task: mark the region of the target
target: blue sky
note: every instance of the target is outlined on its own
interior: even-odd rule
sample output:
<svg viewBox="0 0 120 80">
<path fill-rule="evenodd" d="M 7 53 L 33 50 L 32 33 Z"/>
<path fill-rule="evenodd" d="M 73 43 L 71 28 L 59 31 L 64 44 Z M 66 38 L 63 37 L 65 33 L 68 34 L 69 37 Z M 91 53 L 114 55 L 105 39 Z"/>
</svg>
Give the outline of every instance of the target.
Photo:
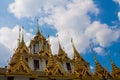
<svg viewBox="0 0 120 80">
<path fill-rule="evenodd" d="M 51 0 L 53 1 L 47 0 L 43 0 L 45 1 L 39 0 L 1 0 L 0 3 L 0 59 L 2 59 L 0 62 L 0 66 L 4 66 L 8 64 L 6 63 L 9 62 L 10 58 L 14 52 L 14 49 L 17 47 L 18 29 L 19 27 L 24 26 L 25 30 L 25 40 L 27 44 L 29 44 L 29 40 L 32 39 L 36 32 L 37 27 L 37 23 L 36 19 L 40 19 L 39 20 L 40 29 L 42 33 L 46 38 L 49 34 L 50 36 L 51 47 L 52 49 L 54 54 L 57 54 L 58 46 L 56 35 L 58 34 L 62 46 L 68 54 L 68 56 L 72 58 L 73 54 L 73 52 L 70 41 L 71 37 L 73 38 L 75 45 L 77 49 L 85 59 L 89 62 L 92 69 L 94 70 L 95 65 L 94 64 L 94 60 L 92 55 L 89 49 L 89 45 L 92 41 L 93 45 L 93 49 L 98 60 L 101 64 L 111 72 L 111 65 L 108 57 L 104 48 L 107 48 L 110 55 L 115 64 L 120 68 L 120 29 L 119 25 L 120 21 L 120 1 L 118 0 L 108 0 L 110 1 L 104 0 Z"/>
</svg>

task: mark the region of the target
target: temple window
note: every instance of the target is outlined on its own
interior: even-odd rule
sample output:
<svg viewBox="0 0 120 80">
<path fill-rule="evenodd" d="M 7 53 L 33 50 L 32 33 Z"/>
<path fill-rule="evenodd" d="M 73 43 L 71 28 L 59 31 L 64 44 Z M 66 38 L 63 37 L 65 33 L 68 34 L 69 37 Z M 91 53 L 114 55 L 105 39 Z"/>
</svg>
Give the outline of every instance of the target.
<svg viewBox="0 0 120 80">
<path fill-rule="evenodd" d="M 66 63 L 67 70 L 70 72 L 71 72 L 71 68 L 70 63 Z"/>
<path fill-rule="evenodd" d="M 28 58 L 26 58 L 25 59 L 28 63 Z"/>
<path fill-rule="evenodd" d="M 46 66 L 48 62 L 48 61 L 47 59 L 46 62 Z"/>
<path fill-rule="evenodd" d="M 39 70 L 39 60 L 34 60 L 34 70 Z"/>
</svg>

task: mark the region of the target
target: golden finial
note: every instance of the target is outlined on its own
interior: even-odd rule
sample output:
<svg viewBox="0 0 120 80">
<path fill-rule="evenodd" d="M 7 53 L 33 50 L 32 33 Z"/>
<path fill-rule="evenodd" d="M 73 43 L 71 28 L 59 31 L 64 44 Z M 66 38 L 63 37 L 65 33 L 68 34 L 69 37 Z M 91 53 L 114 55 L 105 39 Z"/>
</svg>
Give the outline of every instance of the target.
<svg viewBox="0 0 120 80">
<path fill-rule="evenodd" d="M 18 46 L 20 44 L 21 34 L 21 28 L 19 28 L 19 35 L 18 42 Z"/>
<path fill-rule="evenodd" d="M 37 34 L 40 34 L 39 25 L 39 20 L 37 18 Z"/>
<path fill-rule="evenodd" d="M 24 27 L 22 25 L 22 42 L 24 42 Z"/>
<path fill-rule="evenodd" d="M 73 39 L 72 37 L 71 40 L 72 46 L 75 51 L 77 51 L 74 44 Z"/>
<path fill-rule="evenodd" d="M 75 54 L 77 52 L 78 53 L 76 49 L 72 38 L 71 37 L 71 41 L 74 52 Z"/>
<path fill-rule="evenodd" d="M 73 42 L 73 38 L 71 38 L 72 47 L 75 49 L 74 43 Z"/>
<path fill-rule="evenodd" d="M 59 35 L 57 35 L 57 36 L 59 47 L 61 50 L 60 40 L 59 39 Z"/>
<path fill-rule="evenodd" d="M 82 57 L 78 52 L 75 47 L 74 42 L 73 44 L 73 39 L 71 37 L 71 41 L 74 53 L 74 58 L 72 59 L 78 59 L 79 58 L 84 59 Z"/>
</svg>

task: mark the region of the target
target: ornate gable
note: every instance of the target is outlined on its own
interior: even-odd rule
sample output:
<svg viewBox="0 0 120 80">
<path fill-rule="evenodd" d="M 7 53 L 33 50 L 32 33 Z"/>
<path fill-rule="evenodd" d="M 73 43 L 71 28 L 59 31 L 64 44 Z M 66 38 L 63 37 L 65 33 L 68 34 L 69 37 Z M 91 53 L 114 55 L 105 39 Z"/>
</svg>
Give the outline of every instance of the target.
<svg viewBox="0 0 120 80">
<path fill-rule="evenodd" d="M 92 75 L 89 70 L 87 66 L 85 66 L 83 62 L 78 58 L 75 60 L 74 69 L 74 75 L 78 77 L 93 76 Z"/>
<path fill-rule="evenodd" d="M 31 74 L 31 70 L 28 65 L 28 64 L 25 59 L 23 55 L 18 56 L 21 57 L 16 61 L 18 62 L 13 65 L 10 65 L 8 68 L 8 73 L 19 74 Z"/>
<path fill-rule="evenodd" d="M 30 55 L 29 51 L 25 44 L 24 40 L 22 38 L 22 42 L 19 43 L 17 49 L 16 49 L 14 54 L 13 55 L 11 60 L 9 64 L 12 65 L 16 64 L 19 60 L 21 55 L 25 56 L 26 55 Z"/>
<path fill-rule="evenodd" d="M 18 46 L 16 50 L 15 51 L 14 55 L 13 55 L 11 60 L 9 64 L 8 71 L 8 73 L 19 74 L 30 74 L 31 72 L 30 68 L 29 67 L 27 62 L 26 61 L 24 56 L 26 55 L 30 55 L 29 51 L 24 41 L 24 39 L 22 35 L 22 40 L 20 43 L 20 37 L 19 39 Z"/>
<path fill-rule="evenodd" d="M 52 54 L 49 58 L 47 66 L 45 70 L 46 74 L 49 75 L 56 76 L 54 75 L 59 76 L 66 75 L 64 71 L 63 71 L 61 66 L 54 58 Z"/>
</svg>

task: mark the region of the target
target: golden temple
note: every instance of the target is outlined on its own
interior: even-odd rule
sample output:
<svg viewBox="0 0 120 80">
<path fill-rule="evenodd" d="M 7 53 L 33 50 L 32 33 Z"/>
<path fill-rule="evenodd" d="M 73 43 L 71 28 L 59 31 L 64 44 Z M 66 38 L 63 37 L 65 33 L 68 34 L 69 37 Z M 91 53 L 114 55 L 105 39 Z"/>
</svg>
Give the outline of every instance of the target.
<svg viewBox="0 0 120 80">
<path fill-rule="evenodd" d="M 34 37 L 30 42 L 29 46 L 26 46 L 26 44 L 24 40 L 24 32 L 22 35 L 22 39 L 20 39 L 20 36 L 21 34 L 19 30 L 19 34 L 18 45 L 17 47 L 7 67 L 8 68 L 0 68 L 0 80 L 120 80 L 120 69 L 116 66 L 112 60 L 111 61 L 112 69 L 112 73 L 110 73 L 103 67 L 102 66 L 96 58 L 94 55 L 94 58 L 96 67 L 94 73 L 91 72 L 89 63 L 81 56 L 75 47 L 73 40 L 74 39 L 71 39 L 71 43 L 73 48 L 74 54 L 73 59 L 69 58 L 67 54 L 62 48 L 59 39 L 58 42 L 59 46 L 58 53 L 57 55 L 53 55 L 51 48 L 50 42 L 42 35 L 38 26 L 38 29 L 35 36 Z"/>
</svg>

